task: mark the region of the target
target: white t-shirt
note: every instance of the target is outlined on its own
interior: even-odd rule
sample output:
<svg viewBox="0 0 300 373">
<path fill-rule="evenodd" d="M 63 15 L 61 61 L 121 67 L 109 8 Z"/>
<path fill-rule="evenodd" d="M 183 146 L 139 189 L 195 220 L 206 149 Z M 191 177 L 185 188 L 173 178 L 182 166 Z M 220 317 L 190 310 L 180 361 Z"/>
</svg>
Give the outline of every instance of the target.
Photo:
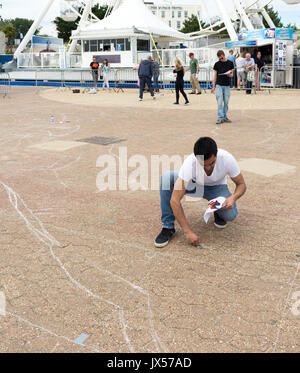
<svg viewBox="0 0 300 373">
<path fill-rule="evenodd" d="M 194 154 L 192 154 L 186 158 L 179 172 L 179 178 L 183 180 L 187 183 L 192 180 L 196 182 L 197 184 L 207 186 L 211 186 L 223 184 L 227 184 L 227 175 L 233 178 L 237 177 L 240 173 L 240 169 L 238 164 L 235 158 L 228 152 L 219 148 L 217 155 L 217 158 L 215 166 L 213 171 L 211 175 L 207 176 L 203 168 L 197 159 Z"/>
<path fill-rule="evenodd" d="M 236 60 L 236 64 L 237 72 L 243 72 L 244 70 L 245 60 L 246 59 L 242 57 L 238 57 Z"/>
</svg>

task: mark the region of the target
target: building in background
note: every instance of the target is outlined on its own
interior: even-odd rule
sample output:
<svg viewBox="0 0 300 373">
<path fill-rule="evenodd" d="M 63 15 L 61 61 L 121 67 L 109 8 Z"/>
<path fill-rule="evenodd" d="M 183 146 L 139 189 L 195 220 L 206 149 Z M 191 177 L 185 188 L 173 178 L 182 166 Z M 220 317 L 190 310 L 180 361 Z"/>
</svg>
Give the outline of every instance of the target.
<svg viewBox="0 0 300 373">
<path fill-rule="evenodd" d="M 187 19 L 193 14 L 201 18 L 202 10 L 201 6 L 184 4 L 175 4 L 171 1 L 164 1 L 158 2 L 144 1 L 145 5 L 151 10 L 153 14 L 157 16 L 164 21 L 171 27 L 175 29 L 180 30 L 183 26 L 183 22 Z"/>
</svg>

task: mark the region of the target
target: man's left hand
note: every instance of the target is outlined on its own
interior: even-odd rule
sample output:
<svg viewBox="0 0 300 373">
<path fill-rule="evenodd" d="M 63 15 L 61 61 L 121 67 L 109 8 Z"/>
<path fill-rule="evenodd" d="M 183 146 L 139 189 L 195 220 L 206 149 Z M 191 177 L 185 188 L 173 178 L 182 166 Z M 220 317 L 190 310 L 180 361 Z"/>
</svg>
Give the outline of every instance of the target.
<svg viewBox="0 0 300 373">
<path fill-rule="evenodd" d="M 232 209 L 234 208 L 235 200 L 233 196 L 232 196 L 228 198 L 224 201 L 224 202 L 221 208 L 223 210 Z"/>
</svg>

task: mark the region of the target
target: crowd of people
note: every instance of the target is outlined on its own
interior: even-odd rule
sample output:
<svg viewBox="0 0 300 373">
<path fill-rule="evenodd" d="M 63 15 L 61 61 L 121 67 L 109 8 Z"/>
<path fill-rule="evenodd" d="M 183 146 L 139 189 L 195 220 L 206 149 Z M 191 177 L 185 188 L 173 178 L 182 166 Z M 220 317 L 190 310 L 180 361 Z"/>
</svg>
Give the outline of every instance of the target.
<svg viewBox="0 0 300 373">
<path fill-rule="evenodd" d="M 251 94 L 252 85 L 255 84 L 256 90 L 260 90 L 261 74 L 261 70 L 265 64 L 264 60 L 263 60 L 261 51 L 257 50 L 251 55 L 250 53 L 240 53 L 234 56 L 234 51 L 230 49 L 227 59 L 233 63 L 235 71 L 234 75 L 231 79 L 230 84 L 231 89 L 234 85 L 237 89 L 246 88 L 246 94 Z"/>
<path fill-rule="evenodd" d="M 176 78 L 175 85 L 176 97 L 176 101 L 173 105 L 179 105 L 179 98 L 180 92 L 185 100 L 185 105 L 189 105 L 189 101 L 184 90 L 184 76 L 187 71 L 190 71 L 190 81 L 192 88 L 192 92 L 189 94 L 195 94 L 200 95 L 202 92 L 198 78 L 199 70 L 199 63 L 192 52 L 189 54 L 190 62 L 189 66 L 185 69 L 180 59 L 176 58 L 174 64 L 174 68 L 173 73 Z M 138 71 L 139 100 L 142 101 L 143 99 L 143 93 L 147 84 L 147 86 L 149 91 L 154 100 L 156 95 L 159 91 L 159 84 L 158 84 L 160 73 L 160 67 L 159 62 L 155 60 L 150 56 L 145 60 L 140 60 L 138 64 L 133 69 Z M 152 83 L 152 77 L 153 79 L 153 86 Z"/>
<path fill-rule="evenodd" d="M 231 90 L 235 85 L 238 89 L 245 88 L 247 94 L 251 94 L 252 90 L 252 84 L 255 83 L 256 89 L 260 90 L 261 70 L 265 64 L 260 51 L 256 51 L 252 57 L 250 53 L 234 55 L 234 51 L 230 50 L 227 58 L 224 51 L 220 50 L 217 54 L 218 59 L 213 68 L 214 72 L 213 83 L 211 93 L 216 93 L 218 109 L 218 116 L 216 124 L 227 123 L 231 122 L 227 115 Z M 187 71 L 190 71 L 191 95 L 201 95 L 202 91 L 199 81 L 199 63 L 192 51 L 189 55 L 189 66 L 185 68 L 179 58 L 175 58 L 173 74 L 176 79 L 175 83 L 176 101 L 172 104 L 180 105 L 180 93 L 185 101 L 184 105 L 190 105 L 188 97 L 184 90 L 184 76 Z M 138 71 L 139 101 L 143 101 L 146 86 L 153 100 L 159 91 L 160 63 L 150 55 L 147 59 L 141 59 L 133 69 Z M 109 88 L 109 78 L 110 65 L 107 59 L 104 59 L 102 64 L 98 63 L 95 56 L 90 66 L 90 71 L 93 77 L 94 83 L 94 88 L 89 93 L 96 93 L 98 83 L 99 75 L 103 75 L 103 89 Z"/>
</svg>

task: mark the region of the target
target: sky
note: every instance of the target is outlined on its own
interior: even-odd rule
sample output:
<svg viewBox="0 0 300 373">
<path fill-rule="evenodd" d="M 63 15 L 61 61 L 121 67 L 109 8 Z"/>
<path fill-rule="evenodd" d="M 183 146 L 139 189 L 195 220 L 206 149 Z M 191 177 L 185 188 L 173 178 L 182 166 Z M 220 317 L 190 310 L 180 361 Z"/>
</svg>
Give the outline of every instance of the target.
<svg viewBox="0 0 300 373">
<path fill-rule="evenodd" d="M 2 9 L 0 6 L 0 14 L 4 19 L 11 18 L 23 18 L 36 19 L 41 11 L 44 5 L 49 0 L 0 0 L 0 4 L 2 4 Z M 272 4 L 275 9 L 278 10 L 282 18 L 284 24 L 292 23 L 293 25 L 295 22 L 300 29 L 300 4 L 294 5 L 288 5 L 283 2 L 283 0 L 273 0 Z M 55 35 L 55 27 L 52 22 L 60 13 L 60 0 L 55 0 L 42 23 L 42 27 L 41 34 Z M 200 4 L 201 0 L 173 0 L 173 3 Z M 209 8 L 210 16 L 212 17 L 216 15 L 212 9 L 216 9 L 216 7 L 212 5 L 213 0 L 204 0 Z M 225 3 L 232 3 L 232 0 L 224 0 Z M 104 3 L 107 1 L 94 1 L 94 2 Z"/>
</svg>

